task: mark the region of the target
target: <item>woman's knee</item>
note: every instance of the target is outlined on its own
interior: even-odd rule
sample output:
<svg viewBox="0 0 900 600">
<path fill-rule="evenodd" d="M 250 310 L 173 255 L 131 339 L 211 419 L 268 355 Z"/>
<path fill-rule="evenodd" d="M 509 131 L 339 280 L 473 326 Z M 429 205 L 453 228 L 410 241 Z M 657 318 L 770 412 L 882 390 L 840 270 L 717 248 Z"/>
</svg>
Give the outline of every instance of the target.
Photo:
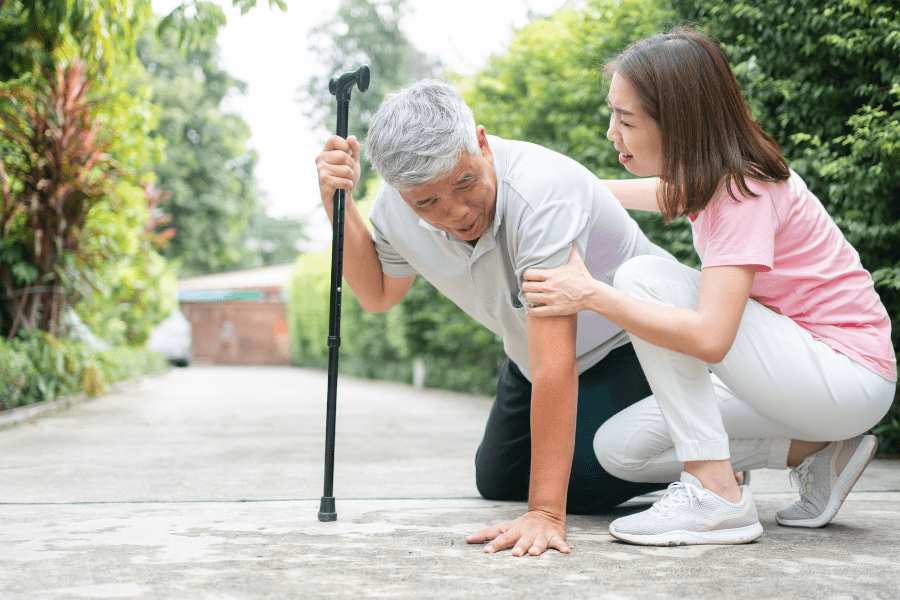
<svg viewBox="0 0 900 600">
<path fill-rule="evenodd" d="M 594 451 L 598 461 L 604 470 L 615 477 L 628 481 L 639 481 L 633 478 L 633 470 L 629 466 L 623 449 L 627 443 L 621 434 L 621 428 L 616 426 L 616 419 L 612 418 L 602 425 L 595 434 L 593 442 Z"/>
<path fill-rule="evenodd" d="M 661 479 L 654 461 L 671 447 L 665 424 L 660 418 L 651 423 L 634 418 L 641 407 L 639 403 L 631 407 L 638 410 L 626 409 L 605 423 L 597 431 L 594 438 L 594 451 L 598 461 L 604 470 L 622 480 L 633 482 L 655 482 Z M 651 397 L 643 402 L 655 400 Z"/>
<path fill-rule="evenodd" d="M 676 262 L 666 258 L 650 255 L 639 255 L 628 260 L 617 269 L 613 279 L 613 286 L 618 290 L 633 296 L 640 296 L 651 290 L 659 280 L 661 275 L 671 271 Z"/>
</svg>

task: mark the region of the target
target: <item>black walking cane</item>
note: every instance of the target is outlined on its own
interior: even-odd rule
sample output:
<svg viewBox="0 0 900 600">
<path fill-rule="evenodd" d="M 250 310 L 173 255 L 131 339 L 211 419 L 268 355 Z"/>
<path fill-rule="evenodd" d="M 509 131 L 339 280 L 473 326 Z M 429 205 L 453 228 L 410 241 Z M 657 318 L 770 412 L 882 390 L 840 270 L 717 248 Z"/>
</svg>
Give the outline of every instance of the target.
<svg viewBox="0 0 900 600">
<path fill-rule="evenodd" d="M 317 519 L 324 522 L 335 521 L 337 516 L 333 494 L 334 459 L 336 415 L 336 394 L 340 337 L 340 324 L 345 191 L 340 189 L 334 193 L 333 215 L 332 269 L 331 274 L 330 320 L 328 341 L 329 357 L 327 403 L 325 469 L 324 491 Z M 369 84 L 369 67 L 364 65 L 354 72 L 346 73 L 337 78 L 332 78 L 329 83 L 329 91 L 337 98 L 337 135 L 346 139 L 348 135 L 348 113 L 352 87 L 355 84 L 361 92 L 366 91 Z"/>
</svg>

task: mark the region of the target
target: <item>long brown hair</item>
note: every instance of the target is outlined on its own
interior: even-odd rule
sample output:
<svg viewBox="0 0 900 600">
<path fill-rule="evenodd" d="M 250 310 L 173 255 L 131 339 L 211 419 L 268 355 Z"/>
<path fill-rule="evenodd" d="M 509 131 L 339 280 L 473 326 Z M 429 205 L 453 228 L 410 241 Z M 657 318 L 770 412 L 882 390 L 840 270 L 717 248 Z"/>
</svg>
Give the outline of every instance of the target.
<svg viewBox="0 0 900 600">
<path fill-rule="evenodd" d="M 752 117 L 725 55 L 715 42 L 702 33 L 680 25 L 668 32 L 637 41 L 603 69 L 610 74 L 616 72 L 627 79 L 641 100 L 644 111 L 658 124 L 663 150 L 663 163 L 658 198 L 661 211 L 667 223 L 677 216 L 697 214 L 710 203 L 723 181 L 729 194 L 737 201 L 731 186 L 733 181 L 743 196 L 758 196 L 747 188 L 746 178 L 764 181 L 782 181 L 789 178 L 790 173 L 779 146 Z"/>
</svg>

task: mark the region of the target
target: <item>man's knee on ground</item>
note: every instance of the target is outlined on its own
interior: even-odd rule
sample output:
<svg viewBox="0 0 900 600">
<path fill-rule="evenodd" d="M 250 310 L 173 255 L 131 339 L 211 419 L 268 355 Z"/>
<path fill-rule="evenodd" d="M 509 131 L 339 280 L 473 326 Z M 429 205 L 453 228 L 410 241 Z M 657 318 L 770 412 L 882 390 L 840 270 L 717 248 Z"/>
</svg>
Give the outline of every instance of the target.
<svg viewBox="0 0 900 600">
<path fill-rule="evenodd" d="M 523 486 L 518 482 L 512 482 L 500 476 L 480 476 L 476 475 L 476 484 L 479 494 L 484 498 L 488 500 L 505 501 L 518 501 L 527 500 L 528 496 L 528 490 L 527 485 Z"/>
<path fill-rule="evenodd" d="M 528 496 L 528 477 L 516 476 L 508 470 L 487 467 L 476 459 L 476 486 L 480 495 L 488 500 L 509 501 L 517 501 L 526 500 Z"/>
</svg>

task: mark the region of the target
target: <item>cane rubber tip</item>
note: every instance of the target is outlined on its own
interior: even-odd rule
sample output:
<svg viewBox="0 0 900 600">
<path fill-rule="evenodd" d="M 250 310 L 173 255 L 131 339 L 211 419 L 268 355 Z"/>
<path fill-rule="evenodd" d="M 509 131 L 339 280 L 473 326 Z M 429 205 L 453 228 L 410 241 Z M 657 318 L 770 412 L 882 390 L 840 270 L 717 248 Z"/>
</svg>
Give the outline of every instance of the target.
<svg viewBox="0 0 900 600">
<path fill-rule="evenodd" d="M 320 504 L 320 509 L 318 515 L 318 519 L 323 522 L 332 522 L 337 520 L 337 514 L 335 508 L 335 501 L 334 497 L 322 496 Z"/>
</svg>

